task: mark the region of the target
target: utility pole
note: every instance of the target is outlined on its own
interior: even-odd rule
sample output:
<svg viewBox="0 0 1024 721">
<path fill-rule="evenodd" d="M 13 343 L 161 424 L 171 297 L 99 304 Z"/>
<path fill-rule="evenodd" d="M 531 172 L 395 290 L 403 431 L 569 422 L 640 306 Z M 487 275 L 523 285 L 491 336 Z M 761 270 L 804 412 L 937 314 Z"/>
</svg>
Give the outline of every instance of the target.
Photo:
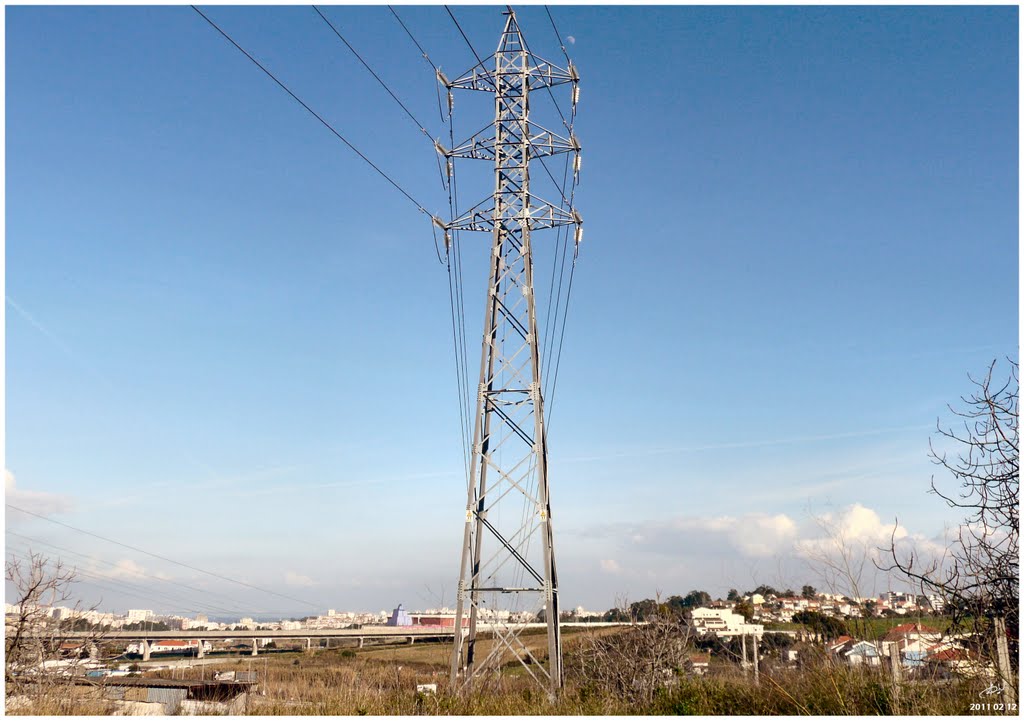
<svg viewBox="0 0 1024 721">
<path fill-rule="evenodd" d="M 741 662 L 741 666 L 745 678 L 748 674 L 748 663 L 747 659 L 748 657 L 746 640 L 747 636 L 746 630 L 741 631 L 741 651 L 742 657 Z"/>
<path fill-rule="evenodd" d="M 753 671 L 755 685 L 759 685 L 759 638 L 756 632 L 752 634 Z"/>
<path fill-rule="evenodd" d="M 499 668 L 507 652 L 519 660 L 530 676 L 553 695 L 562 687 L 563 677 L 559 623 L 558 582 L 554 552 L 541 375 L 541 362 L 533 271 L 532 232 L 566 225 L 575 226 L 575 243 L 581 241 L 582 219 L 564 197 L 558 206 L 544 201 L 530 193 L 530 161 L 562 153 L 575 153 L 574 173 L 578 172 L 580 147 L 570 129 L 564 138 L 530 120 L 530 92 L 571 83 L 573 111 L 578 97 L 578 75 L 571 62 L 564 70 L 528 51 L 514 12 L 510 8 L 497 51 L 454 80 L 437 73 L 448 91 L 450 108 L 453 89 L 494 93 L 495 105 L 494 125 L 448 150 L 437 144 L 451 171 L 454 158 L 494 161 L 495 181 L 494 194 L 444 226 L 445 232 L 476 231 L 492 233 L 480 369 L 473 435 L 451 667 L 452 688 L 463 688 L 489 669 Z M 544 610 L 547 636 L 547 660 L 534 655 L 520 637 L 527 623 L 540 610 Z M 476 642 L 484 624 L 493 637 L 489 653 L 483 659 Z"/>
</svg>

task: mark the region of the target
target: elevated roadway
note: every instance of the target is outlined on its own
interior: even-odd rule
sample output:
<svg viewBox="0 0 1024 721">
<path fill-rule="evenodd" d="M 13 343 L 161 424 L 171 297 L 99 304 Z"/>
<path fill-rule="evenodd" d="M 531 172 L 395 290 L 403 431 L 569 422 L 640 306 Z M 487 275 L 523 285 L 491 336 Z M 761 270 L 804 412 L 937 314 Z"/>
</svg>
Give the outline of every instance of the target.
<svg viewBox="0 0 1024 721">
<path fill-rule="evenodd" d="M 307 649 L 312 648 L 313 639 L 353 639 L 361 649 L 368 640 L 388 641 L 392 640 L 412 644 L 418 639 L 422 641 L 437 641 L 454 640 L 455 628 L 440 626 L 365 626 L 360 628 L 325 629 L 263 630 L 258 629 L 157 631 L 143 630 L 114 630 L 102 632 L 88 631 L 72 631 L 61 634 L 62 639 L 68 641 L 115 641 L 138 642 L 141 646 L 143 660 L 149 661 L 153 642 L 163 640 L 198 640 L 197 656 L 201 658 L 205 655 L 202 641 L 219 640 L 252 640 L 252 655 L 258 655 L 259 640 L 305 640 Z M 620 623 L 602 623 L 561 623 L 561 628 L 595 628 L 628 625 Z M 526 628 L 547 629 L 546 624 L 540 623 L 522 624 Z M 482 632 L 490 630 L 492 624 L 480 623 L 477 628 Z"/>
</svg>

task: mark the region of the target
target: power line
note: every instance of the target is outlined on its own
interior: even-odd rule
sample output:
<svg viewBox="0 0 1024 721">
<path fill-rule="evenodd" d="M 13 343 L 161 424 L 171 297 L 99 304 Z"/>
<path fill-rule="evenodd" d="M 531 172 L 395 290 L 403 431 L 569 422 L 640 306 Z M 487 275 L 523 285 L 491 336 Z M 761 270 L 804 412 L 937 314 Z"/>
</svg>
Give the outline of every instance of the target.
<svg viewBox="0 0 1024 721">
<path fill-rule="evenodd" d="M 439 68 L 431 59 L 425 50 L 412 33 L 391 5 L 387 6 L 397 21 L 420 52 L 421 56 L 431 67 L 434 70 L 435 76 L 439 74 Z M 435 84 L 435 88 L 439 115 L 442 123 L 445 122 L 444 112 L 442 106 L 439 87 Z"/>
<path fill-rule="evenodd" d="M 286 92 L 365 162 L 411 202 L 416 206 L 417 210 L 432 218 L 433 216 L 408 192 L 343 136 L 328 122 L 301 99 L 272 73 L 197 7 L 192 5 L 193 9 L 228 41 Z"/>
<path fill-rule="evenodd" d="M 429 139 L 431 139 L 430 135 L 423 124 L 418 120 L 408 108 L 345 38 L 338 29 L 324 14 L 317 6 L 313 5 L 314 10 L 332 30 L 342 42 L 355 56 L 415 124 L 422 133 Z"/>
<path fill-rule="evenodd" d="M 432 61 L 427 53 L 408 28 L 391 5 L 388 5 L 387 7 L 412 41 L 420 51 L 421 55 L 436 73 L 439 69 L 437 65 Z"/>
<path fill-rule="evenodd" d="M 549 6 L 545 5 L 544 7 L 552 27 L 564 56 L 568 62 L 571 62 L 561 36 L 557 28 L 551 12 Z"/>
<path fill-rule="evenodd" d="M 550 422 L 556 390 L 565 330 L 577 258 L 578 258 L 578 243 L 574 249 L 563 313 L 560 336 L 558 340 L 554 374 L 550 388 L 550 404 L 548 408 L 547 426 L 545 432 L 550 426 Z M 568 242 L 568 232 L 566 233 L 562 252 L 563 256 L 559 280 L 558 298 L 561 299 L 561 287 L 565 264 L 565 258 Z M 570 208 L 573 204 L 577 185 L 575 173 L 570 194 Z M 555 325 L 552 331 L 558 329 L 558 308 L 556 304 L 555 319 Z M 550 360 L 547 365 L 547 369 L 551 370 Z M 549 350 L 553 346 L 549 345 Z"/>
<path fill-rule="evenodd" d="M 483 61 L 473 46 L 449 7 L 445 5 L 445 9 L 468 46 L 473 53 L 477 61 L 478 65 L 483 66 Z"/>
<path fill-rule="evenodd" d="M 165 604 L 169 601 L 180 605 L 181 610 L 200 612 L 204 610 L 230 614 L 239 613 L 239 609 L 229 609 L 206 603 L 198 603 L 192 600 L 160 591 L 149 592 L 125 580 L 93 573 L 74 566 L 73 571 L 74 575 L 95 579 L 92 583 L 78 578 L 72 580 L 87 585 L 92 585 L 119 593 L 125 593 L 149 601 L 161 604 Z M 32 547 L 25 543 L 25 548 L 19 549 L 23 555 L 17 556 L 14 548 L 9 547 L 8 551 L 15 557 L 31 563 Z M 106 584 L 115 584 L 115 586 L 101 585 L 95 581 L 100 581 Z M 86 558 L 83 554 L 68 552 Z M 25 557 L 26 552 L 31 555 Z M 153 595 L 160 592 L 160 596 Z"/>
<path fill-rule="evenodd" d="M 548 414 L 546 432 L 550 425 L 553 405 L 557 384 L 560 361 L 564 338 L 566 322 L 571 294 L 576 263 L 576 255 L 574 251 L 574 256 L 570 271 L 567 294 L 563 314 L 563 316 L 553 379 L 550 393 L 551 403 L 548 409 Z"/>
<path fill-rule="evenodd" d="M 554 313 L 551 312 L 552 298 L 555 298 L 555 280 L 559 266 L 558 261 L 560 253 L 558 248 L 563 247 L 561 254 L 562 260 L 561 267 L 564 273 L 565 252 L 564 247 L 567 243 L 568 234 L 566 225 L 557 230 L 555 247 L 552 257 L 552 264 L 547 306 L 545 310 L 545 321 L 542 338 L 542 358 L 546 359 L 553 343 L 553 332 L 551 328 L 552 318 L 558 316 L 558 305 L 556 305 Z M 563 171 L 563 188 L 568 178 L 568 172 L 569 154 L 566 155 Z M 546 379 L 547 368 L 550 364 L 546 363 L 544 372 Z M 559 285 L 559 298 L 561 290 L 561 285 Z"/>
<path fill-rule="evenodd" d="M 468 487 L 470 476 L 471 451 L 470 447 L 472 434 L 469 400 L 471 398 L 466 345 L 465 318 L 465 305 L 463 297 L 463 282 L 461 244 L 461 232 L 454 228 L 451 232 L 451 246 L 448 253 L 449 295 L 453 326 L 453 335 L 459 397 L 460 419 L 460 432 L 462 437 L 464 468 Z M 454 158 L 449 158 L 445 161 L 448 172 L 448 190 L 449 216 L 453 221 L 458 215 L 458 192 Z M 447 120 L 450 147 L 454 148 L 454 119 L 450 111 Z"/>
<path fill-rule="evenodd" d="M 417 127 L 431 145 L 436 150 L 433 139 L 423 124 L 413 114 L 409 109 L 345 38 L 338 29 L 324 14 L 319 8 L 314 5 L 313 9 L 343 43 L 400 107 Z M 444 189 L 444 176 L 438 154 L 434 152 L 441 183 Z"/>
<path fill-rule="evenodd" d="M 6 502 L 6 507 L 69 529 L 113 544 L 166 562 L 222 580 L 255 590 L 316 608 L 320 608 L 320 604 L 315 604 L 308 601 L 266 589 L 213 572 L 171 559 L 100 535 L 24 509 Z"/>
<path fill-rule="evenodd" d="M 574 117 L 573 122 L 567 121 L 564 114 L 559 105 L 549 84 L 545 84 L 544 86 L 564 126 L 568 129 L 571 134 Z M 524 36 L 522 41 L 525 49 L 532 57 L 534 55 L 527 44 L 525 37 Z"/>
<path fill-rule="evenodd" d="M 133 571 L 134 575 L 151 579 L 180 588 L 191 590 L 206 596 L 219 597 L 235 605 L 234 609 L 210 604 L 206 605 L 211 609 L 228 613 L 240 613 L 245 612 L 245 603 L 218 593 L 189 585 L 180 581 L 163 578 L 140 571 Z M 98 562 L 113 568 L 118 568 L 117 564 L 95 558 L 79 552 L 71 550 L 44 540 L 24 535 L 7 529 L 6 535 L 15 536 L 30 543 L 41 544 L 50 548 L 79 557 L 91 562 Z"/>
</svg>

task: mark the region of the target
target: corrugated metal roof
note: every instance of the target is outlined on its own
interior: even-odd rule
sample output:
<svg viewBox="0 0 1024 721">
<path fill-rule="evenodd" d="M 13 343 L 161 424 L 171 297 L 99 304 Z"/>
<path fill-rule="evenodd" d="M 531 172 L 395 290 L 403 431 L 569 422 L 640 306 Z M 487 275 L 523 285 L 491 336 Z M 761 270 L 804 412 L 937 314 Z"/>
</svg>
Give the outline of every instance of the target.
<svg viewBox="0 0 1024 721">
<path fill-rule="evenodd" d="M 85 678 L 75 678 L 76 685 L 99 685 L 111 687 L 133 687 L 193 689 L 249 687 L 256 684 L 255 680 L 249 681 L 225 681 L 155 678 L 127 677 Z"/>
</svg>

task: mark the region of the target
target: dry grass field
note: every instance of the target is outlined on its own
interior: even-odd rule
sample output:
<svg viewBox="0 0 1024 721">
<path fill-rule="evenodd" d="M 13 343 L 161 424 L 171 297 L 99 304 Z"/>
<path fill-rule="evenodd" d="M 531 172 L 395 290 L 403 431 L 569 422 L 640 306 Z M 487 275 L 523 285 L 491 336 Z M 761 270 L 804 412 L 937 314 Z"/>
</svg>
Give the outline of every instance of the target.
<svg viewBox="0 0 1024 721">
<path fill-rule="evenodd" d="M 644 654 L 650 640 L 640 630 L 604 628 L 565 634 L 566 686 L 560 697 L 551 701 L 511 656 L 500 670 L 482 679 L 471 691 L 456 692 L 448 686 L 450 644 L 421 643 L 401 646 L 287 652 L 225 658 L 207 666 L 176 670 L 175 677 L 210 678 L 215 670 L 256 671 L 259 675 L 259 693 L 250 696 L 244 712 L 250 715 L 724 715 L 966 715 L 987 684 L 979 680 L 907 680 L 897 689 L 882 668 L 859 669 L 842 666 L 823 656 L 794 669 L 765 661 L 758 685 L 727 658 L 713 658 L 711 673 L 704 677 L 693 676 L 684 668 L 656 668 Z M 101 706 L 70 703 L 68 698 L 52 697 L 33 705 L 6 709 L 10 714 L 103 714 Z M 524 639 L 533 652 L 543 656 L 544 635 Z M 427 683 L 437 684 L 437 694 L 417 694 L 416 685 Z M 485 640 L 480 651 L 487 654 L 490 642 Z M 678 637 L 668 641 L 678 647 Z"/>
</svg>

